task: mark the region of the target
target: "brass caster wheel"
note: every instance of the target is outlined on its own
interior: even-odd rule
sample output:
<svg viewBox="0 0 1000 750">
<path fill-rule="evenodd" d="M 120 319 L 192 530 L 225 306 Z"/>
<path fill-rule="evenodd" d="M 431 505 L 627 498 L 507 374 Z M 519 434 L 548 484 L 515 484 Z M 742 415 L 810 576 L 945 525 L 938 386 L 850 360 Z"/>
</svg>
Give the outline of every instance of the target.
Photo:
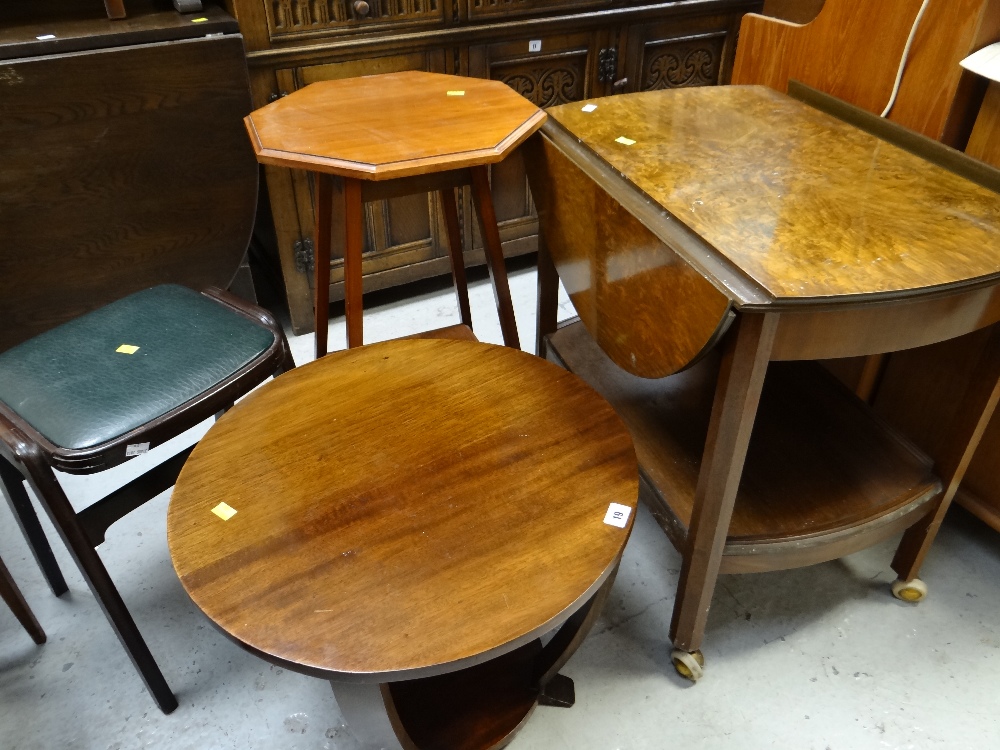
<svg viewBox="0 0 1000 750">
<path fill-rule="evenodd" d="M 926 584 L 921 580 L 916 578 L 908 582 L 897 579 L 892 585 L 891 589 L 894 597 L 902 601 L 912 603 L 916 603 L 922 600 L 926 597 L 928 590 Z"/>
<path fill-rule="evenodd" d="M 674 649 L 671 654 L 671 659 L 678 674 L 687 679 L 693 682 L 697 682 L 704 674 L 704 656 L 700 650 L 690 652 L 679 649 Z"/>
</svg>

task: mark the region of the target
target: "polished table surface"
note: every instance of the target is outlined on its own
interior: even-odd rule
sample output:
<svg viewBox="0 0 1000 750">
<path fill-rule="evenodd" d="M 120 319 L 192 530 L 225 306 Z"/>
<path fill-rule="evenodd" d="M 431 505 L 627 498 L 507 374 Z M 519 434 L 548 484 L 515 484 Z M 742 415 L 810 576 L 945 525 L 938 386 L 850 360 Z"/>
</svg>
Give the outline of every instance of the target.
<svg viewBox="0 0 1000 750">
<path fill-rule="evenodd" d="M 233 640 L 271 662 L 337 682 L 387 683 L 454 672 L 512 652 L 562 624 L 610 581 L 632 526 L 632 513 L 622 528 L 604 522 L 611 502 L 634 509 L 638 490 L 637 462 L 627 430 L 612 408 L 576 376 L 525 352 L 467 341 L 398 340 L 335 353 L 285 374 L 249 396 L 218 421 L 192 453 L 177 482 L 168 509 L 168 541 L 175 568 L 191 599 Z M 221 501 L 237 512 L 226 521 L 212 513 Z"/>
<path fill-rule="evenodd" d="M 885 353 L 934 343 L 994 325 L 1000 316 L 1000 175 L 883 121 L 804 91 L 811 105 L 765 88 L 728 86 L 633 94 L 554 107 L 538 136 L 526 143 L 526 163 L 544 240 L 539 261 L 539 340 L 549 333 L 549 355 L 592 383 L 617 407 L 634 435 L 649 506 L 684 558 L 670 632 L 677 671 L 698 679 L 700 646 L 718 573 L 774 570 L 829 561 L 905 532 L 892 565 L 900 579 L 892 591 L 902 599 L 919 599 L 926 590 L 916 576 L 1000 394 L 1000 333 L 964 393 L 956 393 L 955 419 L 946 428 L 956 451 L 930 470 L 931 461 L 816 365 L 805 361 Z M 555 332 L 556 278 L 562 279 L 582 322 Z"/>
<path fill-rule="evenodd" d="M 866 299 L 914 293 L 934 287 L 958 284 L 1000 273 L 1000 203 L 993 192 L 816 109 L 764 87 L 729 87 L 682 88 L 666 96 L 619 97 L 595 101 L 597 108 L 587 113 L 578 105 L 565 105 L 548 111 L 550 115 L 679 222 L 688 227 L 752 282 L 752 295 L 735 285 L 731 288 L 739 305 L 811 303 L 825 298 L 864 295 Z M 621 136 L 636 141 L 630 146 L 618 141 Z"/>
<path fill-rule="evenodd" d="M 259 162 L 375 181 L 498 162 L 545 120 L 546 113 L 502 82 L 416 71 L 316 82 L 251 113 L 244 120 Z"/>
</svg>

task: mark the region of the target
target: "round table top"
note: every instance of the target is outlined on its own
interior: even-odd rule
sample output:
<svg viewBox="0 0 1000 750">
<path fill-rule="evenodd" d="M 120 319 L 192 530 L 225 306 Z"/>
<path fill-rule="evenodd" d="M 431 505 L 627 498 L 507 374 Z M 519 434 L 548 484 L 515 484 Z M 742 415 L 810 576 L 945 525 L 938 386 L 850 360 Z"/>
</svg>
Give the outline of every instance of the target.
<svg viewBox="0 0 1000 750">
<path fill-rule="evenodd" d="M 630 436 L 613 409 L 581 379 L 550 363 L 518 350 L 466 341 L 398 340 L 335 353 L 282 375 L 242 400 L 209 431 L 189 458 L 175 486 L 168 510 L 168 542 L 175 569 L 192 600 L 229 636 L 261 657 L 300 671 L 334 679 L 386 682 L 453 671 L 508 652 L 558 625 L 583 604 L 612 570 L 630 534 L 634 511 L 622 528 L 605 522 L 612 502 L 634 510 L 638 493 L 638 468 Z"/>
<path fill-rule="evenodd" d="M 547 114 L 503 82 L 417 71 L 402 72 L 314 82 L 252 112 L 244 121 L 259 162 L 328 173 L 365 180 L 381 180 L 499 162 L 543 123 Z"/>
</svg>

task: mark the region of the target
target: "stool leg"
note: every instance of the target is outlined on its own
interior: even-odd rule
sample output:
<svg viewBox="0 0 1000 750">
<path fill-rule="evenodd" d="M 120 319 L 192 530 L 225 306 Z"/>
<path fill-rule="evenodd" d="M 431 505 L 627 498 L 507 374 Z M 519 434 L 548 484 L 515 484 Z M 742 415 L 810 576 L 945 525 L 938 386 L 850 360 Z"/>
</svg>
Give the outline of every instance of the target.
<svg viewBox="0 0 1000 750">
<path fill-rule="evenodd" d="M 512 348 L 520 348 L 514 313 L 496 218 L 490 190 L 487 166 L 471 167 L 472 193 L 493 287 L 505 345 Z"/>
<path fill-rule="evenodd" d="M 448 244 L 451 261 L 452 272 L 458 303 L 461 321 L 465 325 L 472 329 L 472 320 L 465 269 L 460 228 L 457 210 L 456 193 L 454 188 L 440 190 L 439 194 L 443 210 L 448 236 Z"/>
<path fill-rule="evenodd" d="M 344 179 L 345 226 L 344 269 L 345 309 L 348 349 L 363 345 L 363 294 L 362 271 L 363 237 L 363 205 L 361 195 L 361 181 L 354 179 Z"/>
<path fill-rule="evenodd" d="M 12 611 L 36 644 L 43 644 L 46 640 L 46 636 L 39 623 L 29 608 L 20 591 L 17 587 L 4 563 L 0 559 L 0 596 Z"/>
<path fill-rule="evenodd" d="M 90 545 L 75 513 L 49 467 L 37 459 L 24 462 L 30 474 L 29 480 L 79 567 L 87 583 L 148 689 L 161 710 L 168 715 L 178 706 L 177 702 L 126 606 L 95 549 Z"/>
<path fill-rule="evenodd" d="M 314 289 L 315 354 L 317 359 L 327 354 L 328 338 L 330 259 L 332 208 L 332 177 L 326 174 L 314 173 L 316 196 L 315 206 Z"/>
<path fill-rule="evenodd" d="M 63 576 L 26 491 L 21 474 L 4 459 L 0 458 L 0 485 L 4 489 L 9 505 L 34 557 L 54 595 L 60 596 L 68 591 L 68 587 Z"/>
</svg>

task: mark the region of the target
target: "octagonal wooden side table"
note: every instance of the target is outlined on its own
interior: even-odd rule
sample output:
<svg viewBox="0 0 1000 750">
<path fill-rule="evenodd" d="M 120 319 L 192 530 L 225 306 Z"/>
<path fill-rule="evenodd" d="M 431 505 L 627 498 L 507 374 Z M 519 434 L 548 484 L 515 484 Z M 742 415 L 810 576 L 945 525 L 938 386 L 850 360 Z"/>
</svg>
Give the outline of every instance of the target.
<svg viewBox="0 0 1000 750">
<path fill-rule="evenodd" d="M 251 113 L 245 121 L 259 163 L 310 170 L 315 177 L 315 303 L 316 357 L 326 355 L 333 195 L 336 191 L 343 196 L 345 221 L 344 276 L 348 347 L 362 345 L 362 289 L 363 203 L 437 190 L 443 206 L 453 275 L 462 323 L 472 329 L 455 192 L 455 188 L 470 184 L 506 346 L 520 347 L 488 178 L 488 165 L 500 161 L 544 122 L 546 114 L 501 82 L 415 71 L 313 83 Z"/>
</svg>

